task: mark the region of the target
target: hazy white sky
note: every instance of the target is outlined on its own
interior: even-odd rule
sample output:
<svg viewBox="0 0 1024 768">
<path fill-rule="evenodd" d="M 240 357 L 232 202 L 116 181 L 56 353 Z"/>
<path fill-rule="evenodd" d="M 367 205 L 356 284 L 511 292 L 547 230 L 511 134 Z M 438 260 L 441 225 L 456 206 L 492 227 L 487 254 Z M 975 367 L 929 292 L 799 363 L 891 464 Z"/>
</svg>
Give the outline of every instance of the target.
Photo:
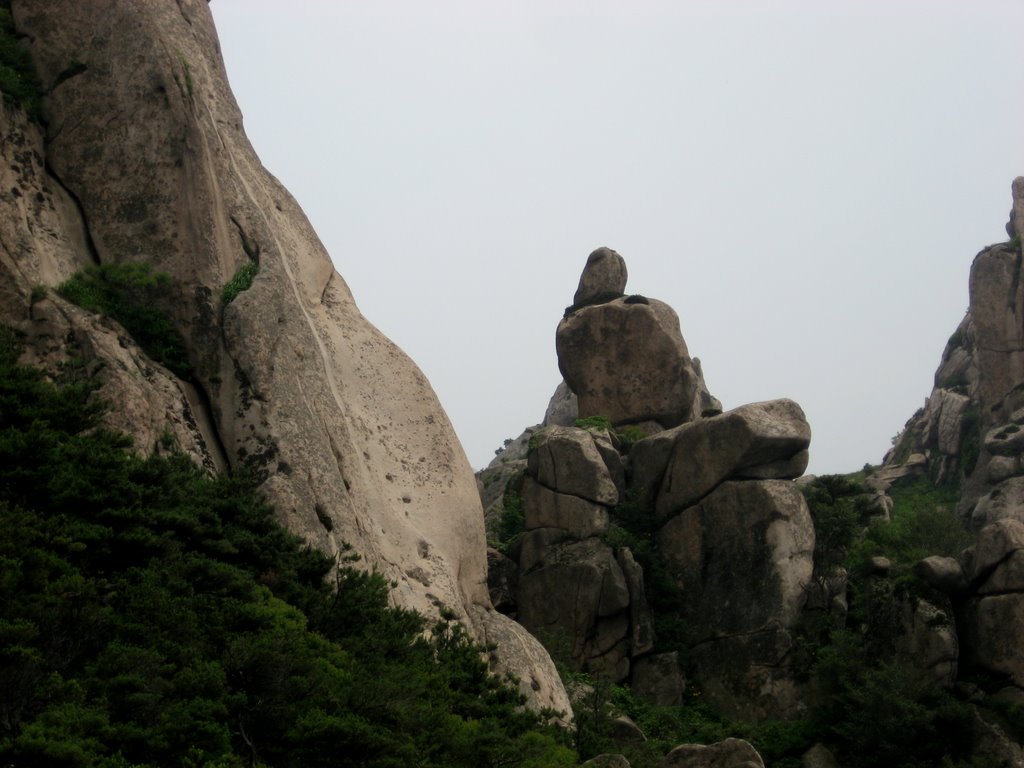
<svg viewBox="0 0 1024 768">
<path fill-rule="evenodd" d="M 298 198 L 366 316 L 416 360 L 433 384 L 476 469 L 486 464 L 504 439 L 539 421 L 559 380 L 553 334 L 590 251 L 605 244 L 623 254 L 630 272 L 627 291 L 661 299 L 676 308 L 691 354 L 701 358 L 709 388 L 727 407 L 788 396 L 803 405 L 813 430 L 810 472 L 846 472 L 880 460 L 894 435 L 927 397 L 945 343 L 964 315 L 970 262 L 981 247 L 1004 239 L 1012 178 L 1024 174 L 1024 67 L 1017 42 L 1024 23 L 1021 0 L 847 0 L 618 2 L 552 0 L 436 2 L 213 0 L 211 6 L 246 130 L 264 164 Z"/>
</svg>

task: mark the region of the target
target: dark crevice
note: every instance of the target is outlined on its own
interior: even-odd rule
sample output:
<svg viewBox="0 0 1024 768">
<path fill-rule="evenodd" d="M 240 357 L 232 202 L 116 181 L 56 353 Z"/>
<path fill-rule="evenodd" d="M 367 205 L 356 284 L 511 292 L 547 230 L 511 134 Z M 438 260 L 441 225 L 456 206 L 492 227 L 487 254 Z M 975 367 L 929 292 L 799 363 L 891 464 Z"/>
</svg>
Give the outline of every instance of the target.
<svg viewBox="0 0 1024 768">
<path fill-rule="evenodd" d="M 60 85 L 70 79 L 87 71 L 88 68 L 86 64 L 76 61 L 59 73 L 50 89 L 52 92 Z"/>
<path fill-rule="evenodd" d="M 179 11 L 186 22 L 192 27 L 192 22 L 186 13 L 184 8 L 182 4 L 182 0 L 175 0 L 178 7 Z"/>
<path fill-rule="evenodd" d="M 89 224 L 84 207 L 79 197 L 65 184 L 54 170 L 47 159 L 44 166 L 47 174 L 69 197 L 74 203 L 82 223 L 88 254 L 94 265 L 101 265 L 101 260 L 90 229 Z"/>
<path fill-rule="evenodd" d="M 240 223 L 234 216 L 230 216 L 230 220 L 234 225 L 238 231 L 242 244 L 243 251 L 250 260 L 258 265 L 260 260 L 261 247 L 259 243 L 249 238 L 246 232 Z"/>
<path fill-rule="evenodd" d="M 203 411 L 209 426 L 210 436 L 215 444 L 210 449 L 219 453 L 218 459 L 223 467 L 231 469 L 232 465 L 218 426 L 211 400 L 204 385 L 194 378 L 191 383 L 198 400 L 197 407 Z"/>
</svg>

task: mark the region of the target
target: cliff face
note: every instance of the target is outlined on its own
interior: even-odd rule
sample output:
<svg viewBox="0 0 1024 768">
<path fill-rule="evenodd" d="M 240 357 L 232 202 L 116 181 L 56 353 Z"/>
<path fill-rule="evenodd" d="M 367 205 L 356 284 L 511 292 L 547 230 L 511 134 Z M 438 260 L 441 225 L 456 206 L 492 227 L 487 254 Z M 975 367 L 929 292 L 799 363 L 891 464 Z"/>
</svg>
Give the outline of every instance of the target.
<svg viewBox="0 0 1024 768">
<path fill-rule="evenodd" d="M 935 377 L 934 387 L 924 407 L 908 421 L 894 448 L 886 455 L 880 476 L 885 480 L 904 474 L 926 474 L 935 483 L 957 482 L 962 486 L 958 511 L 976 528 L 1012 514 L 1011 509 L 1020 507 L 1024 448 L 1024 344 L 1024 286 L 1021 279 L 1022 258 L 1020 236 L 1024 229 L 1024 177 L 1018 177 L 1012 184 L 1013 204 L 1007 229 L 1010 241 L 986 247 L 975 257 L 970 274 L 968 312 L 948 342 Z"/>
<path fill-rule="evenodd" d="M 11 11 L 19 34 L 25 36 L 44 91 L 42 130 L 16 108 L 3 109 L 0 275 L 3 321 L 26 330 L 35 360 L 55 366 L 72 359 L 98 375 L 114 424 L 132 434 L 140 451 L 154 450 L 163 437 L 211 468 L 250 467 L 287 527 L 321 549 L 337 554 L 346 544 L 395 583 L 396 603 L 433 615 L 446 606 L 471 623 L 482 638 L 507 640 L 505 662 L 524 676 L 541 704 L 568 707 L 547 655 L 517 625 L 492 611 L 487 593 L 484 532 L 480 504 L 470 466 L 429 384 L 412 361 L 365 319 L 298 205 L 260 163 L 242 129 L 242 117 L 230 92 L 211 16 L 204 0 L 156 3 L 14 0 Z M 45 292 L 85 265 L 144 262 L 168 274 L 172 320 L 184 338 L 194 375 L 184 382 L 148 359 L 120 327 Z M 259 265 L 254 284 L 226 305 L 221 288 L 250 261 Z"/>
</svg>

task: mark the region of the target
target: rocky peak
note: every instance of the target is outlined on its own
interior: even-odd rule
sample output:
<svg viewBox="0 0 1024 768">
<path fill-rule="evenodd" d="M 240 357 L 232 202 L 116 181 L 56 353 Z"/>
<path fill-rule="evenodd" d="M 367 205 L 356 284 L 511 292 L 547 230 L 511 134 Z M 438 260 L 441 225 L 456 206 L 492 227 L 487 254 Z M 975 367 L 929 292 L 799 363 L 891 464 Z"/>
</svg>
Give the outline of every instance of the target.
<svg viewBox="0 0 1024 768">
<path fill-rule="evenodd" d="M 1024 225 L 1024 176 L 1012 181 L 1012 208 L 1007 230 L 1012 240 L 987 247 L 974 257 L 969 280 L 969 305 L 967 313 L 947 343 L 926 405 L 909 420 L 892 449 L 886 455 L 876 483 L 882 488 L 894 478 L 913 473 L 927 475 L 935 484 L 958 483 L 962 489 L 958 510 L 977 529 L 1007 514 L 1024 516 L 1023 508 L 1005 502 L 1021 495 L 1015 489 L 1024 483 L 1024 441 L 1016 436 L 1024 427 L 1024 285 L 1020 280 L 1022 257 L 1019 233 Z"/>
<path fill-rule="evenodd" d="M 521 510 L 524 529 L 504 559 L 494 552 L 492 585 L 503 609 L 563 654 L 564 662 L 632 685 L 635 693 L 659 704 L 679 704 L 685 686 L 677 647 L 658 646 L 657 621 L 683 620 L 688 629 L 686 655 L 696 659 L 704 692 L 723 712 L 747 720 L 789 716 L 798 709 L 788 654 L 805 605 L 813 567 L 814 531 L 804 498 L 793 481 L 807 466 L 810 430 L 800 406 L 788 399 L 748 405 L 724 413 L 704 384 L 699 362 L 689 356 L 676 312 L 657 299 L 625 295 L 625 263 L 616 252 L 599 248 L 587 261 L 575 301 L 557 326 L 556 347 L 564 382 L 552 399 L 544 426 L 531 427 L 481 474 L 481 489 L 495 517 L 509 509 L 505 489 Z M 660 581 L 649 593 L 650 568 Z"/>
</svg>

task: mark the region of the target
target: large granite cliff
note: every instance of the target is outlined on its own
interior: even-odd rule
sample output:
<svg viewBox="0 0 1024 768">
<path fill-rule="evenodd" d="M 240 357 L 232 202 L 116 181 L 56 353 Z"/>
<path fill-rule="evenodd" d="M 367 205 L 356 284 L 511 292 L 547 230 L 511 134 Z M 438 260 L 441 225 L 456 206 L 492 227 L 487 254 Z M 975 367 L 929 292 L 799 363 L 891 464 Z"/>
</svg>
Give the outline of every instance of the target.
<svg viewBox="0 0 1024 768">
<path fill-rule="evenodd" d="M 141 452 L 159 450 L 163 437 L 212 469 L 251 468 L 286 526 L 326 552 L 337 553 L 346 545 L 395 583 L 394 602 L 434 615 L 444 607 L 458 613 L 482 640 L 498 641 L 500 662 L 517 672 L 536 703 L 567 710 L 567 700 L 547 655 L 520 626 L 492 610 L 487 593 L 484 533 L 480 504 L 469 464 L 431 387 L 415 364 L 364 317 L 295 200 L 261 164 L 243 132 L 242 117 L 228 84 L 210 11 L 203 0 L 137 3 L 120 0 L 13 0 L 10 10 L 43 86 L 41 123 L 9 103 L 0 112 L 0 320 L 26 331 L 30 357 L 54 370 L 72 358 L 97 376 L 114 425 L 130 434 Z M 192 375 L 182 379 L 150 360 L 118 324 L 74 306 L 50 290 L 83 266 L 143 262 L 170 276 L 165 299 L 174 325 L 184 338 Z M 222 287 L 249 262 L 259 267 L 253 284 L 228 304 L 221 300 Z"/>
</svg>

